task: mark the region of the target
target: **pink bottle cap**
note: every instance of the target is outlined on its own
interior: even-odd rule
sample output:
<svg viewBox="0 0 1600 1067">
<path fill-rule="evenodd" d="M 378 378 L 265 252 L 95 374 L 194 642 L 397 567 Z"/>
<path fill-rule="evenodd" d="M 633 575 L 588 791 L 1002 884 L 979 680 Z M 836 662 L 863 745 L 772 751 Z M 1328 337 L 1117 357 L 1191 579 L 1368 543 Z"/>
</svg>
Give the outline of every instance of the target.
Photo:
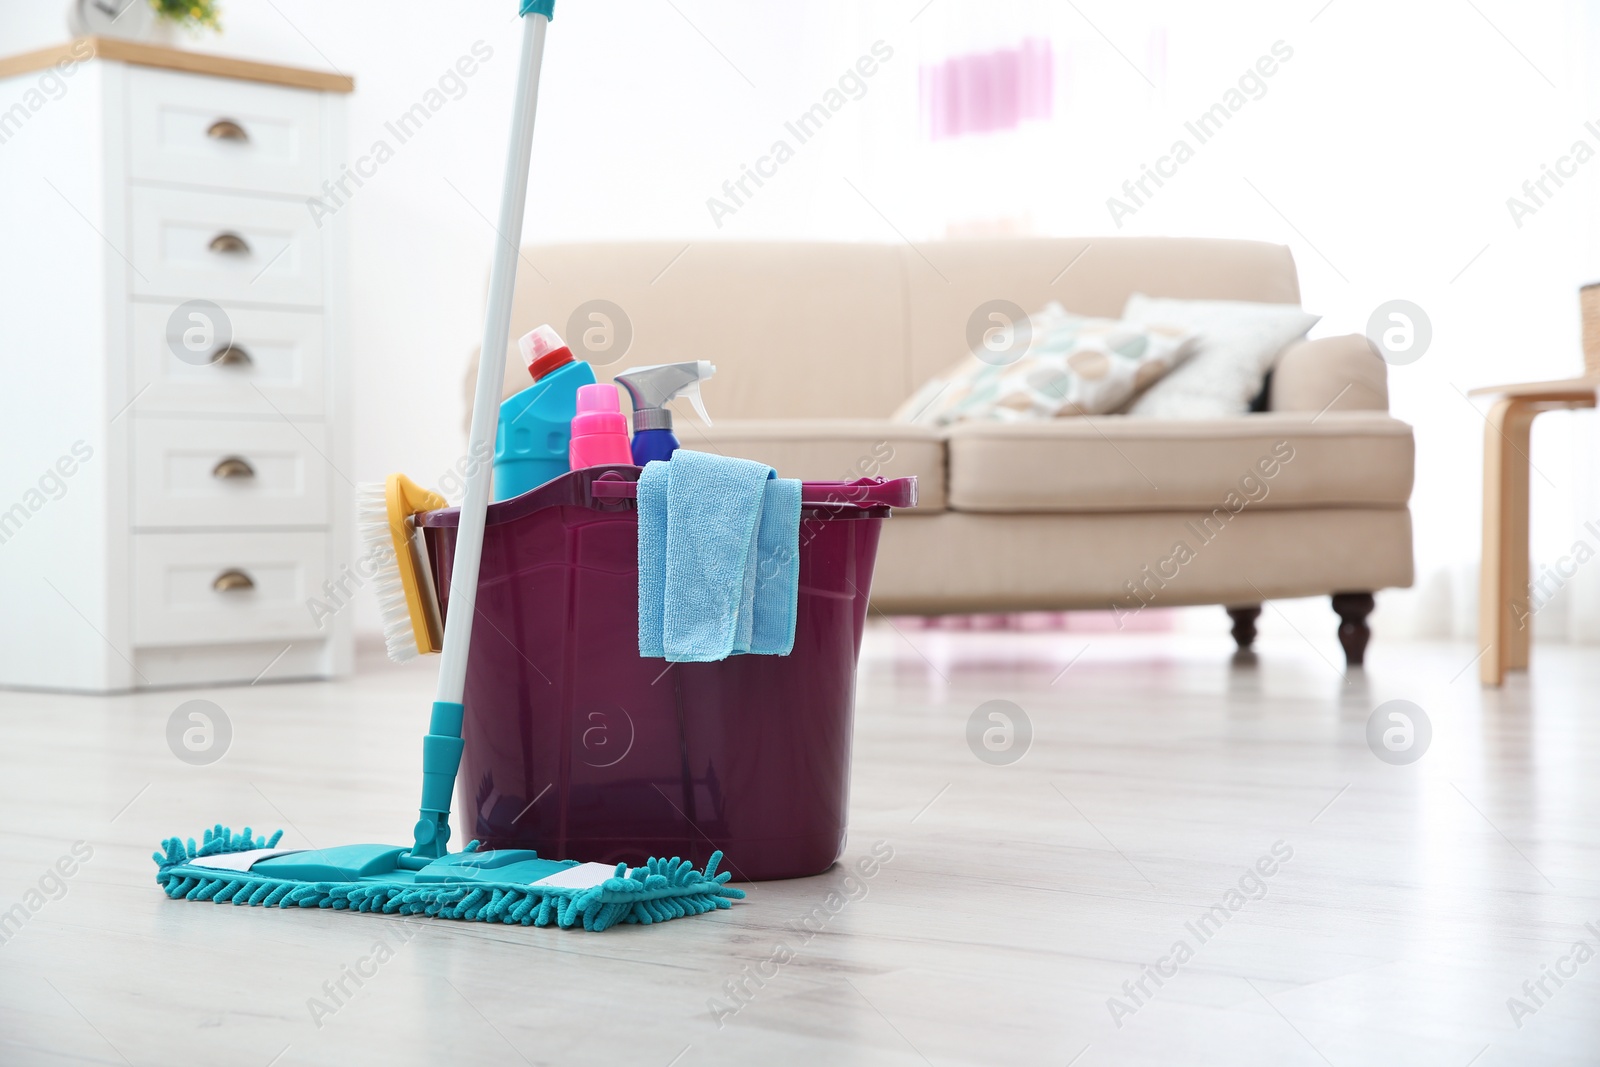
<svg viewBox="0 0 1600 1067">
<path fill-rule="evenodd" d="M 609 383 L 583 385 L 577 391 L 577 411 L 578 415 L 620 413 L 620 398 L 616 387 Z"/>
</svg>

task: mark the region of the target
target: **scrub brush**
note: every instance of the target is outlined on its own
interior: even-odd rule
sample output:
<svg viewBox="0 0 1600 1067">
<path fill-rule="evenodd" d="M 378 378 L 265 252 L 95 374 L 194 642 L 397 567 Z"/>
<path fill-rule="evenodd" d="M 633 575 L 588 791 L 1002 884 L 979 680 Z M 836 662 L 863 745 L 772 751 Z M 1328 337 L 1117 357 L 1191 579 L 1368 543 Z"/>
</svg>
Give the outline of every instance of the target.
<svg viewBox="0 0 1600 1067">
<path fill-rule="evenodd" d="M 441 495 L 424 489 L 398 472 L 389 476 L 385 483 L 367 483 L 358 487 L 358 528 L 364 547 L 363 555 L 377 566 L 374 584 L 383 621 L 386 649 L 391 661 L 404 662 L 418 655 L 439 652 L 443 642 L 441 613 L 423 536 L 414 524 L 413 515 L 450 506 Z"/>
</svg>

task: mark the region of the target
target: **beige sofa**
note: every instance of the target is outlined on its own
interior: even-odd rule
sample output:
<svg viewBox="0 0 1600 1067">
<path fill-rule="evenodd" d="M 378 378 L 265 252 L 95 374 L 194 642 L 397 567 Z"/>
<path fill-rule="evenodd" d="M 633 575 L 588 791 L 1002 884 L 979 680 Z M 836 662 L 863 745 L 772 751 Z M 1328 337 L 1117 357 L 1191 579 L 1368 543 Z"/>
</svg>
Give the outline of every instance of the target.
<svg viewBox="0 0 1600 1067">
<path fill-rule="evenodd" d="M 602 377 L 639 364 L 706 358 L 719 368 L 704 392 L 714 427 L 680 414 L 677 433 L 685 446 L 756 458 L 795 478 L 917 475 L 920 504 L 886 525 L 872 592 L 875 608 L 891 615 L 1101 608 L 1123 620 L 1147 607 L 1221 603 L 1231 609 L 1240 646 L 1248 648 L 1263 599 L 1333 594 L 1347 659 L 1361 662 L 1373 590 L 1411 584 L 1413 572 L 1409 497 L 1413 475 L 1413 431 L 1387 414 L 1386 367 L 1360 335 L 1299 342 L 1284 350 L 1271 377 L 1265 411 L 1222 420 L 1178 422 L 1107 416 L 1028 424 L 964 425 L 945 432 L 893 423 L 886 417 L 920 384 L 967 352 L 968 319 L 981 304 L 1000 297 L 1032 312 L 1054 298 L 1074 312 L 1116 318 L 1129 294 L 1298 304 L 1297 270 L 1287 247 L 1252 242 L 1154 238 L 976 240 L 910 245 L 819 243 L 626 243 L 528 247 L 519 274 L 512 336 L 547 321 L 569 331 L 575 311 L 600 307 L 589 334 Z M 528 383 L 514 351 L 508 356 L 507 396 Z"/>
</svg>

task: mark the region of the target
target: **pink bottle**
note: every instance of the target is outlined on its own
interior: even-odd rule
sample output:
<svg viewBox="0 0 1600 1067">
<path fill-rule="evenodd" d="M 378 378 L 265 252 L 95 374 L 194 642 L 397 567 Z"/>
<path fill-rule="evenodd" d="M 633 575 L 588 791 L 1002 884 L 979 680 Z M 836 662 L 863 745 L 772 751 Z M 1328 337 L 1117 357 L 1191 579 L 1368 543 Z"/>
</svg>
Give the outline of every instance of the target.
<svg viewBox="0 0 1600 1067">
<path fill-rule="evenodd" d="M 618 464 L 629 465 L 633 464 L 626 418 L 621 414 L 619 393 L 614 385 L 606 383 L 581 386 L 577 392 L 577 413 L 572 421 L 569 451 L 569 467 L 573 470 L 597 466 Z"/>
</svg>

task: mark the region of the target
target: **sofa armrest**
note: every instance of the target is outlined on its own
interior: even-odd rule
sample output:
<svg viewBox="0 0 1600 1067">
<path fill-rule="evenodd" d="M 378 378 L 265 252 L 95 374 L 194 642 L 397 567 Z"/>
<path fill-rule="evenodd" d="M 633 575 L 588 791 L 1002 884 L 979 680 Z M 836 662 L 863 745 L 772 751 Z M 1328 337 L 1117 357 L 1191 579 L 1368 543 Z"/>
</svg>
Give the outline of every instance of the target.
<svg viewBox="0 0 1600 1067">
<path fill-rule="evenodd" d="M 1365 336 L 1358 334 L 1299 341 L 1285 349 L 1272 372 L 1268 411 L 1374 410 L 1386 411 L 1388 407 L 1387 365 Z"/>
</svg>

